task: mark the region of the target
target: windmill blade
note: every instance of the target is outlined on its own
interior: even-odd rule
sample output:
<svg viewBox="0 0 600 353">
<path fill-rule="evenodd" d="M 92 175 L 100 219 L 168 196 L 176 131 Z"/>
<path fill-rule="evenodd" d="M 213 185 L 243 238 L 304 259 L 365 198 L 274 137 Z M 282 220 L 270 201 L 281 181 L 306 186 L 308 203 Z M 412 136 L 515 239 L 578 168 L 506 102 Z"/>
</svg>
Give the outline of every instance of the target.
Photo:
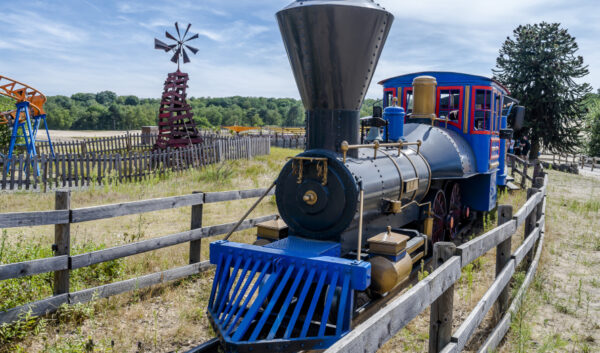
<svg viewBox="0 0 600 353">
<path fill-rule="evenodd" d="M 177 63 L 178 61 L 181 49 L 181 47 L 178 47 L 176 51 L 175 52 L 175 53 L 171 59 L 172 62 Z"/>
<path fill-rule="evenodd" d="M 189 38 L 184 41 L 185 42 L 195 39 L 196 39 L 200 36 L 197 34 L 193 35 L 193 36 Z"/>
<path fill-rule="evenodd" d="M 171 44 L 173 45 L 168 45 L 169 49 L 169 50 L 173 50 L 176 46 L 177 47 L 178 44 Z"/>
<path fill-rule="evenodd" d="M 183 36 L 183 38 L 184 40 L 191 26 L 191 23 L 189 23 Z"/>
<path fill-rule="evenodd" d="M 179 29 L 178 22 L 175 22 L 175 26 L 178 36 L 179 40 L 181 40 L 181 37 Z"/>
<path fill-rule="evenodd" d="M 167 31 L 165 33 L 166 37 L 175 41 L 179 41 L 176 38 Z"/>
<path fill-rule="evenodd" d="M 163 42 L 155 38 L 155 49 L 160 49 L 165 51 L 166 52 L 170 51 L 173 48 L 170 48 L 170 46 Z"/>
<path fill-rule="evenodd" d="M 185 47 L 186 47 L 194 54 L 196 54 L 198 51 L 198 49 L 190 46 L 189 45 L 185 45 Z"/>
<path fill-rule="evenodd" d="M 189 63 L 190 61 L 190 60 L 184 48 L 182 48 L 183 58 L 183 62 L 185 63 Z"/>
</svg>

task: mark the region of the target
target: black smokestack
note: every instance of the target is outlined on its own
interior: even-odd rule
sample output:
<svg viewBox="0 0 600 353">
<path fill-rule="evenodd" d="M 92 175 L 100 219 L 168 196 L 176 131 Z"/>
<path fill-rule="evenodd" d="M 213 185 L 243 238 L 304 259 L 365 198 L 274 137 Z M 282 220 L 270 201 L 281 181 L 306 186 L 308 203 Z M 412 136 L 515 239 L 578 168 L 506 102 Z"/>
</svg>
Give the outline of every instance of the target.
<svg viewBox="0 0 600 353">
<path fill-rule="evenodd" d="M 337 152 L 342 141 L 346 140 L 351 144 L 359 143 L 359 111 L 369 86 L 393 20 L 393 15 L 371 0 L 297 0 L 276 14 L 284 42 L 294 74 L 307 114 L 307 149 L 323 148 Z"/>
</svg>

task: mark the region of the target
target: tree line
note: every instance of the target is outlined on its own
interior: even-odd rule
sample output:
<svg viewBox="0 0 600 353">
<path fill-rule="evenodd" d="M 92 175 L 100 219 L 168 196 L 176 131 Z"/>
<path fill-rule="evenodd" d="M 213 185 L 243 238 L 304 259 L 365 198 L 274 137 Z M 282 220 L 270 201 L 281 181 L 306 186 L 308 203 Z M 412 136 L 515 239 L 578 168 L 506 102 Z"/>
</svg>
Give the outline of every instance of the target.
<svg viewBox="0 0 600 353">
<path fill-rule="evenodd" d="M 96 130 L 117 130 L 138 129 L 142 126 L 149 125 L 156 125 L 157 117 L 161 99 L 149 98 L 139 98 L 133 95 L 125 96 L 117 96 L 114 92 L 104 91 L 95 94 L 91 93 L 77 93 L 70 96 L 49 96 L 45 106 L 48 123 L 51 129 Z M 283 98 L 244 97 L 235 96 L 222 98 L 188 98 L 187 103 L 191 106 L 196 124 L 201 128 L 212 128 L 231 125 L 254 126 L 274 125 L 281 126 L 304 126 L 304 109 L 302 103 L 295 99 Z"/>
</svg>

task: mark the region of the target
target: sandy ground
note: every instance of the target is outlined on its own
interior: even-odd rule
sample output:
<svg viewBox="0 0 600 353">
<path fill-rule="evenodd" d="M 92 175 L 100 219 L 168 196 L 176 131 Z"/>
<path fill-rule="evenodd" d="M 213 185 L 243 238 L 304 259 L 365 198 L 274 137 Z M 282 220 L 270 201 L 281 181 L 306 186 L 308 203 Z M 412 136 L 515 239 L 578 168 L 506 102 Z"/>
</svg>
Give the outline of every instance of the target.
<svg viewBox="0 0 600 353">
<path fill-rule="evenodd" d="M 579 171 L 580 175 L 588 177 L 592 177 L 595 178 L 600 179 L 600 168 L 594 168 L 593 172 L 591 168 L 592 167 L 585 167 L 583 168 L 579 168 Z"/>
<path fill-rule="evenodd" d="M 82 131 L 66 130 L 49 130 L 51 139 L 54 141 L 68 141 L 76 139 L 85 138 L 103 137 L 120 136 L 125 134 L 129 131 L 124 131 L 86 130 Z M 46 136 L 44 132 L 40 131 L 39 136 L 41 140 L 45 140 Z M 141 133 L 141 130 L 129 130 L 130 133 Z"/>
</svg>

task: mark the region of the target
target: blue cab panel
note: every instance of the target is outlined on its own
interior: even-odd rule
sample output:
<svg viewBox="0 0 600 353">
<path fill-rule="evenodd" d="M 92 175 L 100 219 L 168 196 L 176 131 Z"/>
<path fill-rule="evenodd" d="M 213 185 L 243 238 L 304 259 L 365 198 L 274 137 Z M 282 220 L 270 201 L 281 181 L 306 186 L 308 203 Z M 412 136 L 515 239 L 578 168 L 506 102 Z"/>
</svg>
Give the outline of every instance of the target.
<svg viewBox="0 0 600 353">
<path fill-rule="evenodd" d="M 477 210 L 489 210 L 493 208 L 492 204 L 496 201 L 496 187 L 506 185 L 507 178 L 505 161 L 506 157 L 506 141 L 499 138 L 500 130 L 507 127 L 507 116 L 511 110 L 504 107 L 504 98 L 510 93 L 503 85 L 493 79 L 481 76 L 452 72 L 426 71 L 397 76 L 379 82 L 384 87 L 384 96 L 383 103 L 384 109 L 392 104 L 394 97 L 398 99 L 399 104 L 405 111 L 408 117 L 405 122 L 410 122 L 409 116 L 412 112 L 412 82 L 416 77 L 426 75 L 434 77 L 437 81 L 436 104 L 436 115 L 441 118 L 451 117 L 450 112 L 457 112 L 453 119 L 447 122 L 435 122 L 436 126 L 443 127 L 458 133 L 467 141 L 475 156 L 476 164 L 475 172 L 483 175 L 478 177 L 470 177 L 464 181 L 468 182 L 467 189 L 476 188 L 480 191 L 465 194 L 472 194 L 464 197 L 465 204 Z M 494 187 L 493 195 L 488 188 Z"/>
</svg>

